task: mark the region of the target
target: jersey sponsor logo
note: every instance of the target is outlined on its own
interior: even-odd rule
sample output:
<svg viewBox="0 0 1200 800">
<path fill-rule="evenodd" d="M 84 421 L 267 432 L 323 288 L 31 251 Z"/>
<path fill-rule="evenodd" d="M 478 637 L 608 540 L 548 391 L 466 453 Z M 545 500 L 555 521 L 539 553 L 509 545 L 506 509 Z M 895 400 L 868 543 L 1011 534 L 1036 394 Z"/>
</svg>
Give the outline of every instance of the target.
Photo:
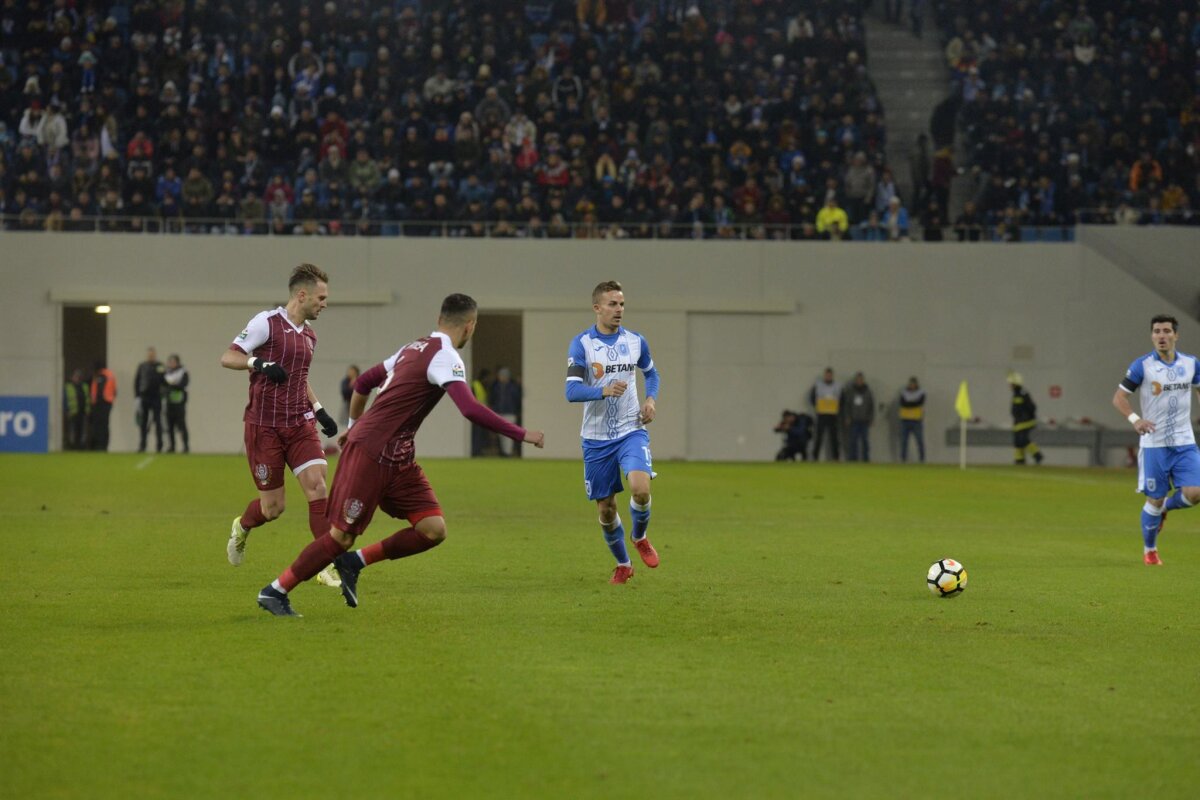
<svg viewBox="0 0 1200 800">
<path fill-rule="evenodd" d="M 598 380 L 603 378 L 605 372 L 604 365 L 597 362 L 592 362 L 591 367 L 594 378 Z"/>
<path fill-rule="evenodd" d="M 343 516 L 347 524 L 353 524 L 363 511 L 364 506 L 362 501 L 356 498 L 352 498 L 345 501 L 343 505 Z"/>
<path fill-rule="evenodd" d="M 270 472 L 268 465 L 260 463 L 255 466 L 255 477 L 260 483 L 265 485 L 269 482 Z"/>
<path fill-rule="evenodd" d="M 624 372 L 630 372 L 634 371 L 634 365 L 628 364 L 610 364 L 605 367 L 604 372 L 608 374 Z"/>
<path fill-rule="evenodd" d="M 465 379 L 465 366 L 461 363 L 456 363 L 452 368 L 452 375 L 455 377 Z"/>
<path fill-rule="evenodd" d="M 1151 383 L 1152 393 L 1155 397 L 1165 391 L 1180 390 L 1187 391 L 1189 388 L 1189 384 L 1183 382 L 1163 384 L 1153 380 Z"/>
<path fill-rule="evenodd" d="M 248 338 L 249 333 L 248 329 L 245 329 L 239 334 L 238 339 L 240 340 L 244 340 Z"/>
</svg>

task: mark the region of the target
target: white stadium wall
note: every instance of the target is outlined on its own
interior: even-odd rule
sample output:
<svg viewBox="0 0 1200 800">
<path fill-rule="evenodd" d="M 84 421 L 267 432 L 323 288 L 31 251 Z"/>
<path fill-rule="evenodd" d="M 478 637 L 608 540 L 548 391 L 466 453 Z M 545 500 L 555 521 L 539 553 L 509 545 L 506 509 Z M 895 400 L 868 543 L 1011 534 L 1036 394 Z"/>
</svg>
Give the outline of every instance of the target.
<svg viewBox="0 0 1200 800">
<path fill-rule="evenodd" d="M 566 347 L 571 336 L 591 324 L 590 290 L 599 280 L 618 279 L 627 287 L 627 326 L 646 335 L 663 378 L 658 419 L 651 430 L 656 459 L 770 460 L 780 441 L 771 429 L 784 407 L 806 407 L 807 389 L 827 364 L 844 380 L 861 368 L 880 403 L 891 403 L 909 374 L 918 375 L 929 393 L 926 435 L 930 461 L 954 461 L 958 454 L 944 445 L 944 430 L 955 423 L 953 401 L 960 380 L 969 380 L 975 413 L 990 423 L 1008 425 L 1007 370 L 1022 371 L 1044 419 L 1090 418 L 1118 427 L 1109 399 L 1129 360 L 1149 348 L 1148 319 L 1163 310 L 1182 318 L 1181 349 L 1200 344 L 1200 330 L 1186 312 L 1194 296 L 1173 305 L 1095 249 L 1082 244 L 1015 245 L 550 241 L 395 239 L 237 238 L 198 236 L 5 233 L 0 248 L 0 272 L 9 295 L 0 338 L 0 395 L 50 396 L 52 449 L 61 440 L 57 415 L 62 379 L 61 306 L 109 302 L 108 360 L 119 381 L 111 450 L 135 449 L 132 375 L 148 344 L 162 356 L 178 351 L 191 374 L 189 422 L 195 452 L 240 452 L 246 377 L 218 367 L 219 356 L 253 313 L 284 301 L 290 267 L 307 260 L 330 273 L 330 305 L 315 325 L 320 340 L 309 380 L 329 408 L 340 407 L 337 388 L 347 363 L 369 365 L 432 329 L 442 296 L 458 290 L 475 296 L 484 310 L 522 313 L 525 421 L 548 432 L 545 451 L 525 450 L 530 457 L 576 458 L 580 410 L 563 399 Z M 422 429 L 417 451 L 427 456 L 461 456 L 469 450 L 469 431 L 450 402 L 444 402 Z M 875 424 L 871 444 L 876 461 L 893 458 L 886 417 Z M 1004 463 L 1012 457 L 1006 448 L 973 449 L 972 462 Z M 1200 233 L 1173 240 L 1177 260 L 1200 251 Z M 1054 464 L 1086 464 L 1082 450 L 1051 451 Z M 1061 398 L 1049 397 L 1050 386 L 1061 386 Z"/>
</svg>

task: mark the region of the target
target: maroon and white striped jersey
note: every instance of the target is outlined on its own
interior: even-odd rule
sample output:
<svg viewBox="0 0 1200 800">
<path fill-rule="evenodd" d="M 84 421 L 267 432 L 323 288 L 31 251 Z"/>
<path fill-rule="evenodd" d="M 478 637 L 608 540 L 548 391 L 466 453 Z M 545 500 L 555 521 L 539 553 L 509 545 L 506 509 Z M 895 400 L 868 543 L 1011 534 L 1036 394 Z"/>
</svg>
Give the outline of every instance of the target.
<svg viewBox="0 0 1200 800">
<path fill-rule="evenodd" d="M 466 380 L 465 365 L 446 333 L 434 332 L 428 336 L 406 345 L 382 363 L 387 375 L 375 400 L 350 431 L 348 441 L 355 443 L 380 464 L 398 466 L 412 463 L 415 457 L 414 438 L 422 422 L 445 394 L 444 386 L 453 382 Z"/>
<path fill-rule="evenodd" d="M 261 312 L 251 319 L 244 329 L 229 346 L 263 361 L 276 361 L 288 374 L 285 383 L 275 383 L 259 372 L 251 370 L 249 381 L 249 401 L 244 414 L 244 422 L 255 425 L 284 428 L 297 426 L 315 417 L 307 395 L 309 368 L 316 345 L 316 333 L 307 322 L 298 328 L 292 324 L 283 306 L 273 310 Z"/>
</svg>

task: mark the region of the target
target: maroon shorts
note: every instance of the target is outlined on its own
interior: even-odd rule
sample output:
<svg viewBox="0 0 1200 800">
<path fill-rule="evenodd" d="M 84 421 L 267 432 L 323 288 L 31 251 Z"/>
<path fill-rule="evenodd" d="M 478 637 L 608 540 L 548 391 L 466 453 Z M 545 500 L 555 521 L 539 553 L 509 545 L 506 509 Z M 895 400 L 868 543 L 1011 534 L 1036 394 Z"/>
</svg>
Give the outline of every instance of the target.
<svg viewBox="0 0 1200 800">
<path fill-rule="evenodd" d="M 381 465 L 352 442 L 347 444 L 340 456 L 329 499 L 327 515 L 333 527 L 356 536 L 367 528 L 377 507 L 393 518 L 405 519 L 414 525 L 423 518 L 442 515 L 438 500 L 422 468 L 415 463 L 400 467 Z"/>
<path fill-rule="evenodd" d="M 284 482 L 284 466 L 289 466 L 295 474 L 315 464 L 326 465 L 327 461 L 313 422 L 307 422 L 293 427 L 283 428 L 245 424 L 244 442 L 251 473 L 259 491 L 268 491 L 282 487 Z"/>
</svg>

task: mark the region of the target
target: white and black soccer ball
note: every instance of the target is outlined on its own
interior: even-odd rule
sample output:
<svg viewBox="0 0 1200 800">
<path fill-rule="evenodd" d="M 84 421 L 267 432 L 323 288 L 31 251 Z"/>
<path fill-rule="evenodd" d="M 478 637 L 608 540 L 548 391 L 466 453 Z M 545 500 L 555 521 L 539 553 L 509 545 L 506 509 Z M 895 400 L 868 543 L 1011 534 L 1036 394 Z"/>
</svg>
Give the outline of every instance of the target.
<svg viewBox="0 0 1200 800">
<path fill-rule="evenodd" d="M 949 558 L 945 558 L 934 563 L 929 569 L 927 575 L 927 584 L 931 593 L 938 597 L 947 598 L 955 597 L 962 593 L 966 586 L 968 581 L 967 571 L 961 563 Z"/>
</svg>

